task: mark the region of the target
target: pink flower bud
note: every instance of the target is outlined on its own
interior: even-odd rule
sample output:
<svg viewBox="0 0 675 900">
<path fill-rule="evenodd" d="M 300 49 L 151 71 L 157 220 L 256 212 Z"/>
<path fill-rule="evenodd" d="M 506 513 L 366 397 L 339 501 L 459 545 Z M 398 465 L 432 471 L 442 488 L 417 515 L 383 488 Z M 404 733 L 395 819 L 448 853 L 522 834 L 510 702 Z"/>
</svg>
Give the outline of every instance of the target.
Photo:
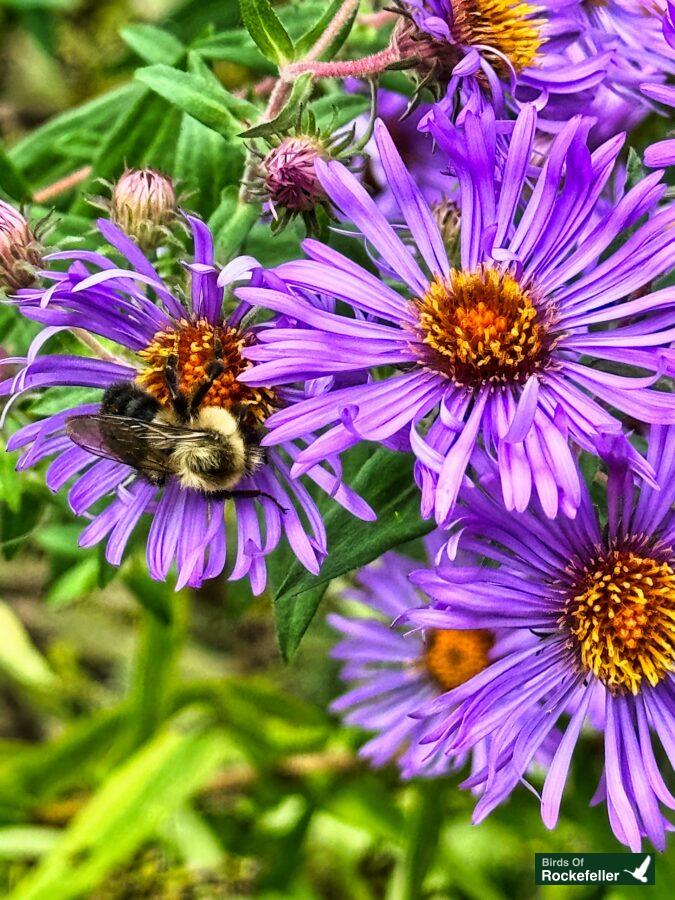
<svg viewBox="0 0 675 900">
<path fill-rule="evenodd" d="M 125 171 L 114 186 L 110 204 L 110 213 L 112 221 L 137 242 L 142 249 L 149 250 L 158 247 L 168 236 L 168 230 L 177 217 L 177 201 L 172 180 L 163 173 L 149 169 L 130 169 Z"/>
<path fill-rule="evenodd" d="M 279 207 L 294 213 L 310 212 L 325 196 L 323 189 L 315 173 L 314 164 L 316 159 L 324 155 L 321 145 L 317 141 L 307 137 L 286 137 L 278 146 L 271 149 L 264 158 L 261 165 L 266 193 L 273 207 Z"/>
<path fill-rule="evenodd" d="M 40 247 L 28 223 L 18 210 L 0 199 L 0 290 L 4 289 L 13 291 L 33 285 L 35 281 L 36 271 L 40 264 Z"/>
</svg>

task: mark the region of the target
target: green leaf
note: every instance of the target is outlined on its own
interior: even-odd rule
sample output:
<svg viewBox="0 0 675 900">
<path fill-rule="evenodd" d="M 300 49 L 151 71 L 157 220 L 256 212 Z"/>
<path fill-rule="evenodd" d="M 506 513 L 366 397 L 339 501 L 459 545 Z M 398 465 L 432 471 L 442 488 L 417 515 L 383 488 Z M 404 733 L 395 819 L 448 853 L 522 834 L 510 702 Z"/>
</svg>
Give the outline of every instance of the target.
<svg viewBox="0 0 675 900">
<path fill-rule="evenodd" d="M 258 115 L 257 108 L 246 101 L 234 97 L 214 81 L 197 74 L 189 73 L 161 64 L 137 70 L 136 78 L 158 94 L 208 127 L 227 138 L 232 138 L 241 131 L 247 117 L 254 117 Z"/>
<path fill-rule="evenodd" d="M 0 633 L 2 637 L 0 644 L 0 669 L 14 680 L 29 687 L 46 689 L 53 686 L 57 680 L 55 675 L 42 655 L 32 642 L 21 621 L 7 604 L 0 600 Z"/>
<path fill-rule="evenodd" d="M 36 858 L 42 856 L 53 848 L 61 833 L 57 829 L 40 826 L 29 825 L 0 828 L 0 859 L 11 860 Z"/>
<path fill-rule="evenodd" d="M 30 200 L 32 195 L 30 188 L 21 173 L 14 164 L 6 153 L 1 144 L 0 147 L 0 192 L 4 193 L 7 198 L 19 202 L 26 202 Z"/>
<path fill-rule="evenodd" d="M 278 65 L 283 65 L 294 58 L 294 47 L 289 35 L 277 16 L 268 0 L 240 0 L 241 15 L 245 26 L 265 57 Z"/>
<path fill-rule="evenodd" d="M 273 574 L 281 572 L 282 579 L 275 597 L 275 614 L 278 639 L 283 658 L 288 661 L 295 652 L 315 613 L 331 580 L 371 562 L 388 550 L 430 532 L 434 526 L 433 520 L 421 520 L 419 512 L 420 496 L 413 477 L 413 462 L 408 454 L 397 454 L 382 448 L 370 453 L 355 479 L 347 480 L 353 489 L 367 500 L 378 515 L 378 522 L 362 522 L 335 503 L 324 517 L 328 538 L 328 555 L 318 576 L 313 576 L 296 560 L 289 562 L 282 557 L 273 562 Z"/>
<path fill-rule="evenodd" d="M 626 168 L 626 190 L 630 190 L 644 178 L 646 174 L 646 170 L 643 164 L 641 157 L 631 145 L 628 150 L 628 156 Z"/>
<path fill-rule="evenodd" d="M 99 562 L 96 555 L 90 555 L 75 565 L 71 567 L 53 583 L 48 592 L 46 599 L 49 604 L 59 608 L 85 598 L 97 587 L 99 576 Z"/>
<path fill-rule="evenodd" d="M 235 63 L 253 71 L 265 74 L 273 74 L 277 71 L 275 65 L 265 58 L 260 52 L 245 29 L 233 29 L 201 38 L 192 44 L 191 48 L 205 58 Z"/>
<path fill-rule="evenodd" d="M 298 117 L 302 107 L 309 97 L 312 86 L 312 75 L 308 73 L 301 76 L 294 82 L 290 97 L 279 114 L 273 119 L 262 123 L 242 133 L 240 137 L 249 138 L 264 137 L 288 129 Z"/>
<path fill-rule="evenodd" d="M 260 215 L 261 208 L 259 204 L 253 203 L 243 203 L 238 201 L 238 189 L 234 187 L 229 187 L 223 193 L 221 201 L 212 216 L 209 223 L 214 236 L 217 255 L 222 264 L 227 262 L 239 253 L 251 230 Z"/>
<path fill-rule="evenodd" d="M 321 17 L 296 43 L 296 54 L 300 57 L 307 53 L 314 44 L 319 40 L 344 4 L 344 0 L 333 0 Z M 328 60 L 333 58 L 341 48 L 349 35 L 358 11 L 358 5 L 356 5 L 351 15 L 345 22 L 317 59 L 322 60 Z"/>
<path fill-rule="evenodd" d="M 311 103 L 309 107 L 314 116 L 319 127 L 329 128 L 334 131 L 352 121 L 367 110 L 371 104 L 367 97 L 356 94 L 351 95 L 336 93 L 321 97 Z"/>
<path fill-rule="evenodd" d="M 23 879 L 9 895 L 14 900 L 65 900 L 88 895 L 113 868 L 132 855 L 212 774 L 227 753 L 228 745 L 222 736 L 215 732 L 185 734 L 166 732 L 159 736 L 113 773 L 75 819 L 54 848 L 27 877 Z"/>
<path fill-rule="evenodd" d="M 161 64 L 174 65 L 179 62 L 185 53 L 185 47 L 178 39 L 168 32 L 155 26 L 147 24 L 137 24 L 125 27 L 120 32 L 122 39 L 132 50 L 146 62 L 153 64 Z"/>
<path fill-rule="evenodd" d="M 69 148 L 83 140 L 91 140 L 96 147 L 100 146 L 102 139 L 135 101 L 139 92 L 138 85 L 127 84 L 60 115 L 33 131 L 13 146 L 9 154 L 13 163 L 34 186 L 47 184 L 71 172 L 74 167 Z"/>
<path fill-rule="evenodd" d="M 0 802 L 4 808 L 8 804 L 20 809 L 34 806 L 73 786 L 81 790 L 90 782 L 93 772 L 107 765 L 114 746 L 125 725 L 124 710 L 122 706 L 102 711 L 78 723 L 57 740 L 30 746 L 14 753 L 9 757 L 0 761 Z"/>
<path fill-rule="evenodd" d="M 189 115 L 184 114 L 177 141 L 174 173 L 178 184 L 190 194 L 189 204 L 200 211 L 202 216 L 209 217 L 218 207 L 223 189 L 229 185 L 239 185 L 243 170 L 245 154 L 241 142 L 227 140 Z"/>
<path fill-rule="evenodd" d="M 20 477 L 15 468 L 16 460 L 6 452 L 4 445 L 0 441 L 0 501 L 6 505 L 11 513 L 15 514 L 19 513 L 21 504 L 22 482 Z"/>
</svg>

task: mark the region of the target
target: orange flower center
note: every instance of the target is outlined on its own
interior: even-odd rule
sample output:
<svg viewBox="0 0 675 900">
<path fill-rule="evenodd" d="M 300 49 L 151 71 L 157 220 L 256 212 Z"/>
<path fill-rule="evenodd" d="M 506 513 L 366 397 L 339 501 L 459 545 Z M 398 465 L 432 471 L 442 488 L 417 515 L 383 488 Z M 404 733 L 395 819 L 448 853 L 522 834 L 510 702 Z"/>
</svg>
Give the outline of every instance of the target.
<svg viewBox="0 0 675 900">
<path fill-rule="evenodd" d="M 487 266 L 482 266 L 472 273 L 452 268 L 448 279 L 436 278 L 421 299 L 415 301 L 421 340 L 424 345 L 422 362 L 461 385 L 480 385 L 486 382 L 522 382 L 547 361 L 552 343 L 547 337 L 550 327 L 550 314 L 535 299 L 531 291 L 523 289 L 512 275 Z"/>
<path fill-rule="evenodd" d="M 218 374 L 203 401 L 202 406 L 214 406 L 229 410 L 234 407 L 245 408 L 253 420 L 262 423 L 277 405 L 274 393 L 266 388 L 252 388 L 237 379 L 252 364 L 241 356 L 249 338 L 235 329 L 219 325 L 213 325 L 204 319 L 193 322 L 182 320 L 174 328 L 156 333 L 149 345 L 138 354 L 146 363 L 144 370 L 137 377 L 137 382 L 164 406 L 170 406 L 170 397 L 166 376 L 167 363 L 172 359 L 177 371 L 180 390 L 188 396 L 209 377 L 212 365 L 220 360 L 223 370 Z"/>
<path fill-rule="evenodd" d="M 424 656 L 424 664 L 428 673 L 445 692 L 461 685 L 485 669 L 489 663 L 488 655 L 493 643 L 492 635 L 486 630 L 434 630 L 427 633 L 427 645 Z"/>
</svg>

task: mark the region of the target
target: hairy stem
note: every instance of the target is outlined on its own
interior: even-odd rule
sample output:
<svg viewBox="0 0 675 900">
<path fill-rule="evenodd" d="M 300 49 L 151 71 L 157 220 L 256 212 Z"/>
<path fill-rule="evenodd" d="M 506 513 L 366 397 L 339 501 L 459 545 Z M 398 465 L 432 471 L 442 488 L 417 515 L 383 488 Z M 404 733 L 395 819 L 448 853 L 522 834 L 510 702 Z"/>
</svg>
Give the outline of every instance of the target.
<svg viewBox="0 0 675 900">
<path fill-rule="evenodd" d="M 284 78 L 292 79 L 309 72 L 316 77 L 330 78 L 367 77 L 381 73 L 389 66 L 401 60 L 400 52 L 395 46 L 391 45 L 383 50 L 369 56 L 355 60 L 331 62 L 315 62 L 308 59 L 290 64 L 283 71 Z"/>
</svg>

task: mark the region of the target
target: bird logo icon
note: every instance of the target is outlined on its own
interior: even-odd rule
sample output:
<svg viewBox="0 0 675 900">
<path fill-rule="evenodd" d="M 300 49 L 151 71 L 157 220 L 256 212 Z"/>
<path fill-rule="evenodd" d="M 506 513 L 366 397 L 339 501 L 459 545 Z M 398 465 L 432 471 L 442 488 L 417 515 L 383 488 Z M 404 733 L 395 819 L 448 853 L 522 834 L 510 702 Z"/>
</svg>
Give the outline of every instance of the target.
<svg viewBox="0 0 675 900">
<path fill-rule="evenodd" d="M 651 861 L 651 855 L 648 855 L 636 869 L 632 870 L 624 869 L 624 873 L 625 871 L 638 881 L 642 883 L 647 883 L 648 879 L 646 874 Z"/>
</svg>

